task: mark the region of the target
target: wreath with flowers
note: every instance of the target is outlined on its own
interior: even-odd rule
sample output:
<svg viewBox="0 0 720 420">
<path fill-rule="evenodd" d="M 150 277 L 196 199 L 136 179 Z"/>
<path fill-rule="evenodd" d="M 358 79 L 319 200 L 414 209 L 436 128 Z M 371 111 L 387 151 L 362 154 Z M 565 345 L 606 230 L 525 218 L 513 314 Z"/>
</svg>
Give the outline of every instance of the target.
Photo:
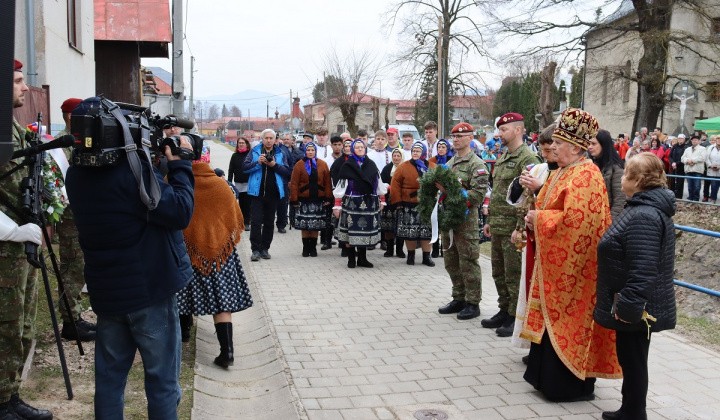
<svg viewBox="0 0 720 420">
<path fill-rule="evenodd" d="M 42 178 L 44 186 L 44 193 L 42 199 L 42 208 L 49 224 L 59 222 L 64 210 L 68 203 L 64 187 L 64 181 L 60 170 L 50 154 L 44 153 L 43 159 Z"/>
<path fill-rule="evenodd" d="M 438 220 L 439 230 L 447 232 L 458 227 L 464 222 L 469 209 L 467 192 L 462 187 L 457 177 L 447 165 L 439 165 L 424 174 L 419 180 L 418 201 L 417 210 L 423 223 L 430 223 L 432 213 L 436 204 L 439 203 Z M 446 193 L 438 195 L 439 190 L 435 185 L 436 181 L 445 187 Z"/>
</svg>

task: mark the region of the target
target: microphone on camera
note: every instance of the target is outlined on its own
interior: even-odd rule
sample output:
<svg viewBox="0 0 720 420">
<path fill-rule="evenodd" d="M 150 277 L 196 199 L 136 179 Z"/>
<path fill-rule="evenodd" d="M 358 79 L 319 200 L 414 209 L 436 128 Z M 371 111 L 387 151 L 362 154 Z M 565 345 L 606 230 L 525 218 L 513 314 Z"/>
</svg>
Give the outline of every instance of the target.
<svg viewBox="0 0 720 420">
<path fill-rule="evenodd" d="M 39 153 L 48 150 L 58 148 L 64 148 L 73 146 L 75 142 L 75 137 L 71 134 L 67 134 L 49 142 L 19 150 L 13 153 L 12 159 L 14 159 Z"/>
<path fill-rule="evenodd" d="M 158 120 L 157 123 L 158 126 L 162 127 L 167 125 L 180 127 L 188 130 L 194 128 L 195 125 L 193 121 L 185 119 L 174 117 L 165 117 Z"/>
</svg>

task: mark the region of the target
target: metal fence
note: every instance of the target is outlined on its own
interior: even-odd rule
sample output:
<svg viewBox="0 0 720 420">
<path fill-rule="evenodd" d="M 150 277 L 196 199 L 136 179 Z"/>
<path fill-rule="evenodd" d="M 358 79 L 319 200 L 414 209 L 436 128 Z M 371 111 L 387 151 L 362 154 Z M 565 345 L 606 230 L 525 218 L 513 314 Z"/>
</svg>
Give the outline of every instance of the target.
<svg viewBox="0 0 720 420">
<path fill-rule="evenodd" d="M 674 283 L 676 285 L 687 288 L 717 297 L 720 297 L 720 291 L 713 290 L 696 285 L 680 281 L 675 278 Z M 675 224 L 675 229 L 692 233 L 718 238 L 720 238 L 720 232 L 711 231 L 697 228 L 679 225 Z"/>
</svg>

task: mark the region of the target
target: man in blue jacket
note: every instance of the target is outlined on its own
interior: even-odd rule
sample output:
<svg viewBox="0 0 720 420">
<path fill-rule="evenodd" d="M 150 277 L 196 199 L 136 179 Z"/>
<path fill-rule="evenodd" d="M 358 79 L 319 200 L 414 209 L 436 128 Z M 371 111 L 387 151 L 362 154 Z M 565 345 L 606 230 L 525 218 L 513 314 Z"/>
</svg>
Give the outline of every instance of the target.
<svg viewBox="0 0 720 420">
<path fill-rule="evenodd" d="M 286 196 L 283 184 L 283 177 L 289 178 L 290 172 L 287 161 L 288 158 L 279 147 L 275 146 L 276 134 L 273 129 L 267 129 L 261 132 L 261 143 L 254 147 L 247 156 L 243 166 L 243 171 L 249 175 L 247 195 L 252 196 L 251 209 L 251 230 L 250 239 L 252 252 L 251 260 L 270 259 L 269 248 L 273 238 L 274 228 L 273 224 L 279 202 Z"/>
<path fill-rule="evenodd" d="M 161 195 L 156 208 L 150 211 L 141 201 L 137 183 L 126 157 L 122 157 L 117 166 L 91 167 L 71 166 L 67 173 L 66 184 L 79 235 L 79 242 L 85 257 L 85 276 L 92 306 L 98 317 L 95 353 L 95 419 L 123 419 L 124 391 L 128 375 L 137 351 L 141 354 L 145 375 L 145 390 L 148 403 L 148 418 L 177 419 L 177 409 L 181 396 L 179 381 L 181 354 L 180 332 L 176 293 L 190 282 L 192 269 L 181 231 L 189 225 L 194 209 L 194 180 L 191 163 L 171 154 L 169 148 L 165 152 L 168 170 L 166 183 L 158 170 L 150 167 L 149 161 L 141 161 L 145 180 L 154 175 L 159 182 Z M 186 137 L 181 137 L 180 147 L 192 149 Z"/>
</svg>

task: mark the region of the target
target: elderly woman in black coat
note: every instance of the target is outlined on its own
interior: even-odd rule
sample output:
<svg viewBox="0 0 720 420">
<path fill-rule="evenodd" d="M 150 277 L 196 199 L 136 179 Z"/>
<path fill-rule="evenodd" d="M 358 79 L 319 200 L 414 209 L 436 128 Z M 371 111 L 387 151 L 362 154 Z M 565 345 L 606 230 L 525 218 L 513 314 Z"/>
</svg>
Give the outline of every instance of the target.
<svg viewBox="0 0 720 420">
<path fill-rule="evenodd" d="M 674 194 L 666 188 L 666 179 L 663 162 L 654 154 L 643 153 L 627 161 L 622 179 L 622 190 L 628 197 L 625 209 L 613 222 L 598 244 L 598 264 L 597 303 L 594 312 L 594 320 L 602 326 L 616 331 L 616 346 L 619 363 L 623 370 L 622 405 L 618 411 L 602 413 L 602 418 L 606 420 L 646 419 L 646 401 L 648 386 L 648 372 L 647 363 L 651 332 L 657 332 L 674 328 L 676 321 L 676 306 L 673 279 L 675 244 L 675 231 L 672 218 L 676 207 Z M 642 250 L 642 257 L 638 259 L 637 250 Z"/>
</svg>

